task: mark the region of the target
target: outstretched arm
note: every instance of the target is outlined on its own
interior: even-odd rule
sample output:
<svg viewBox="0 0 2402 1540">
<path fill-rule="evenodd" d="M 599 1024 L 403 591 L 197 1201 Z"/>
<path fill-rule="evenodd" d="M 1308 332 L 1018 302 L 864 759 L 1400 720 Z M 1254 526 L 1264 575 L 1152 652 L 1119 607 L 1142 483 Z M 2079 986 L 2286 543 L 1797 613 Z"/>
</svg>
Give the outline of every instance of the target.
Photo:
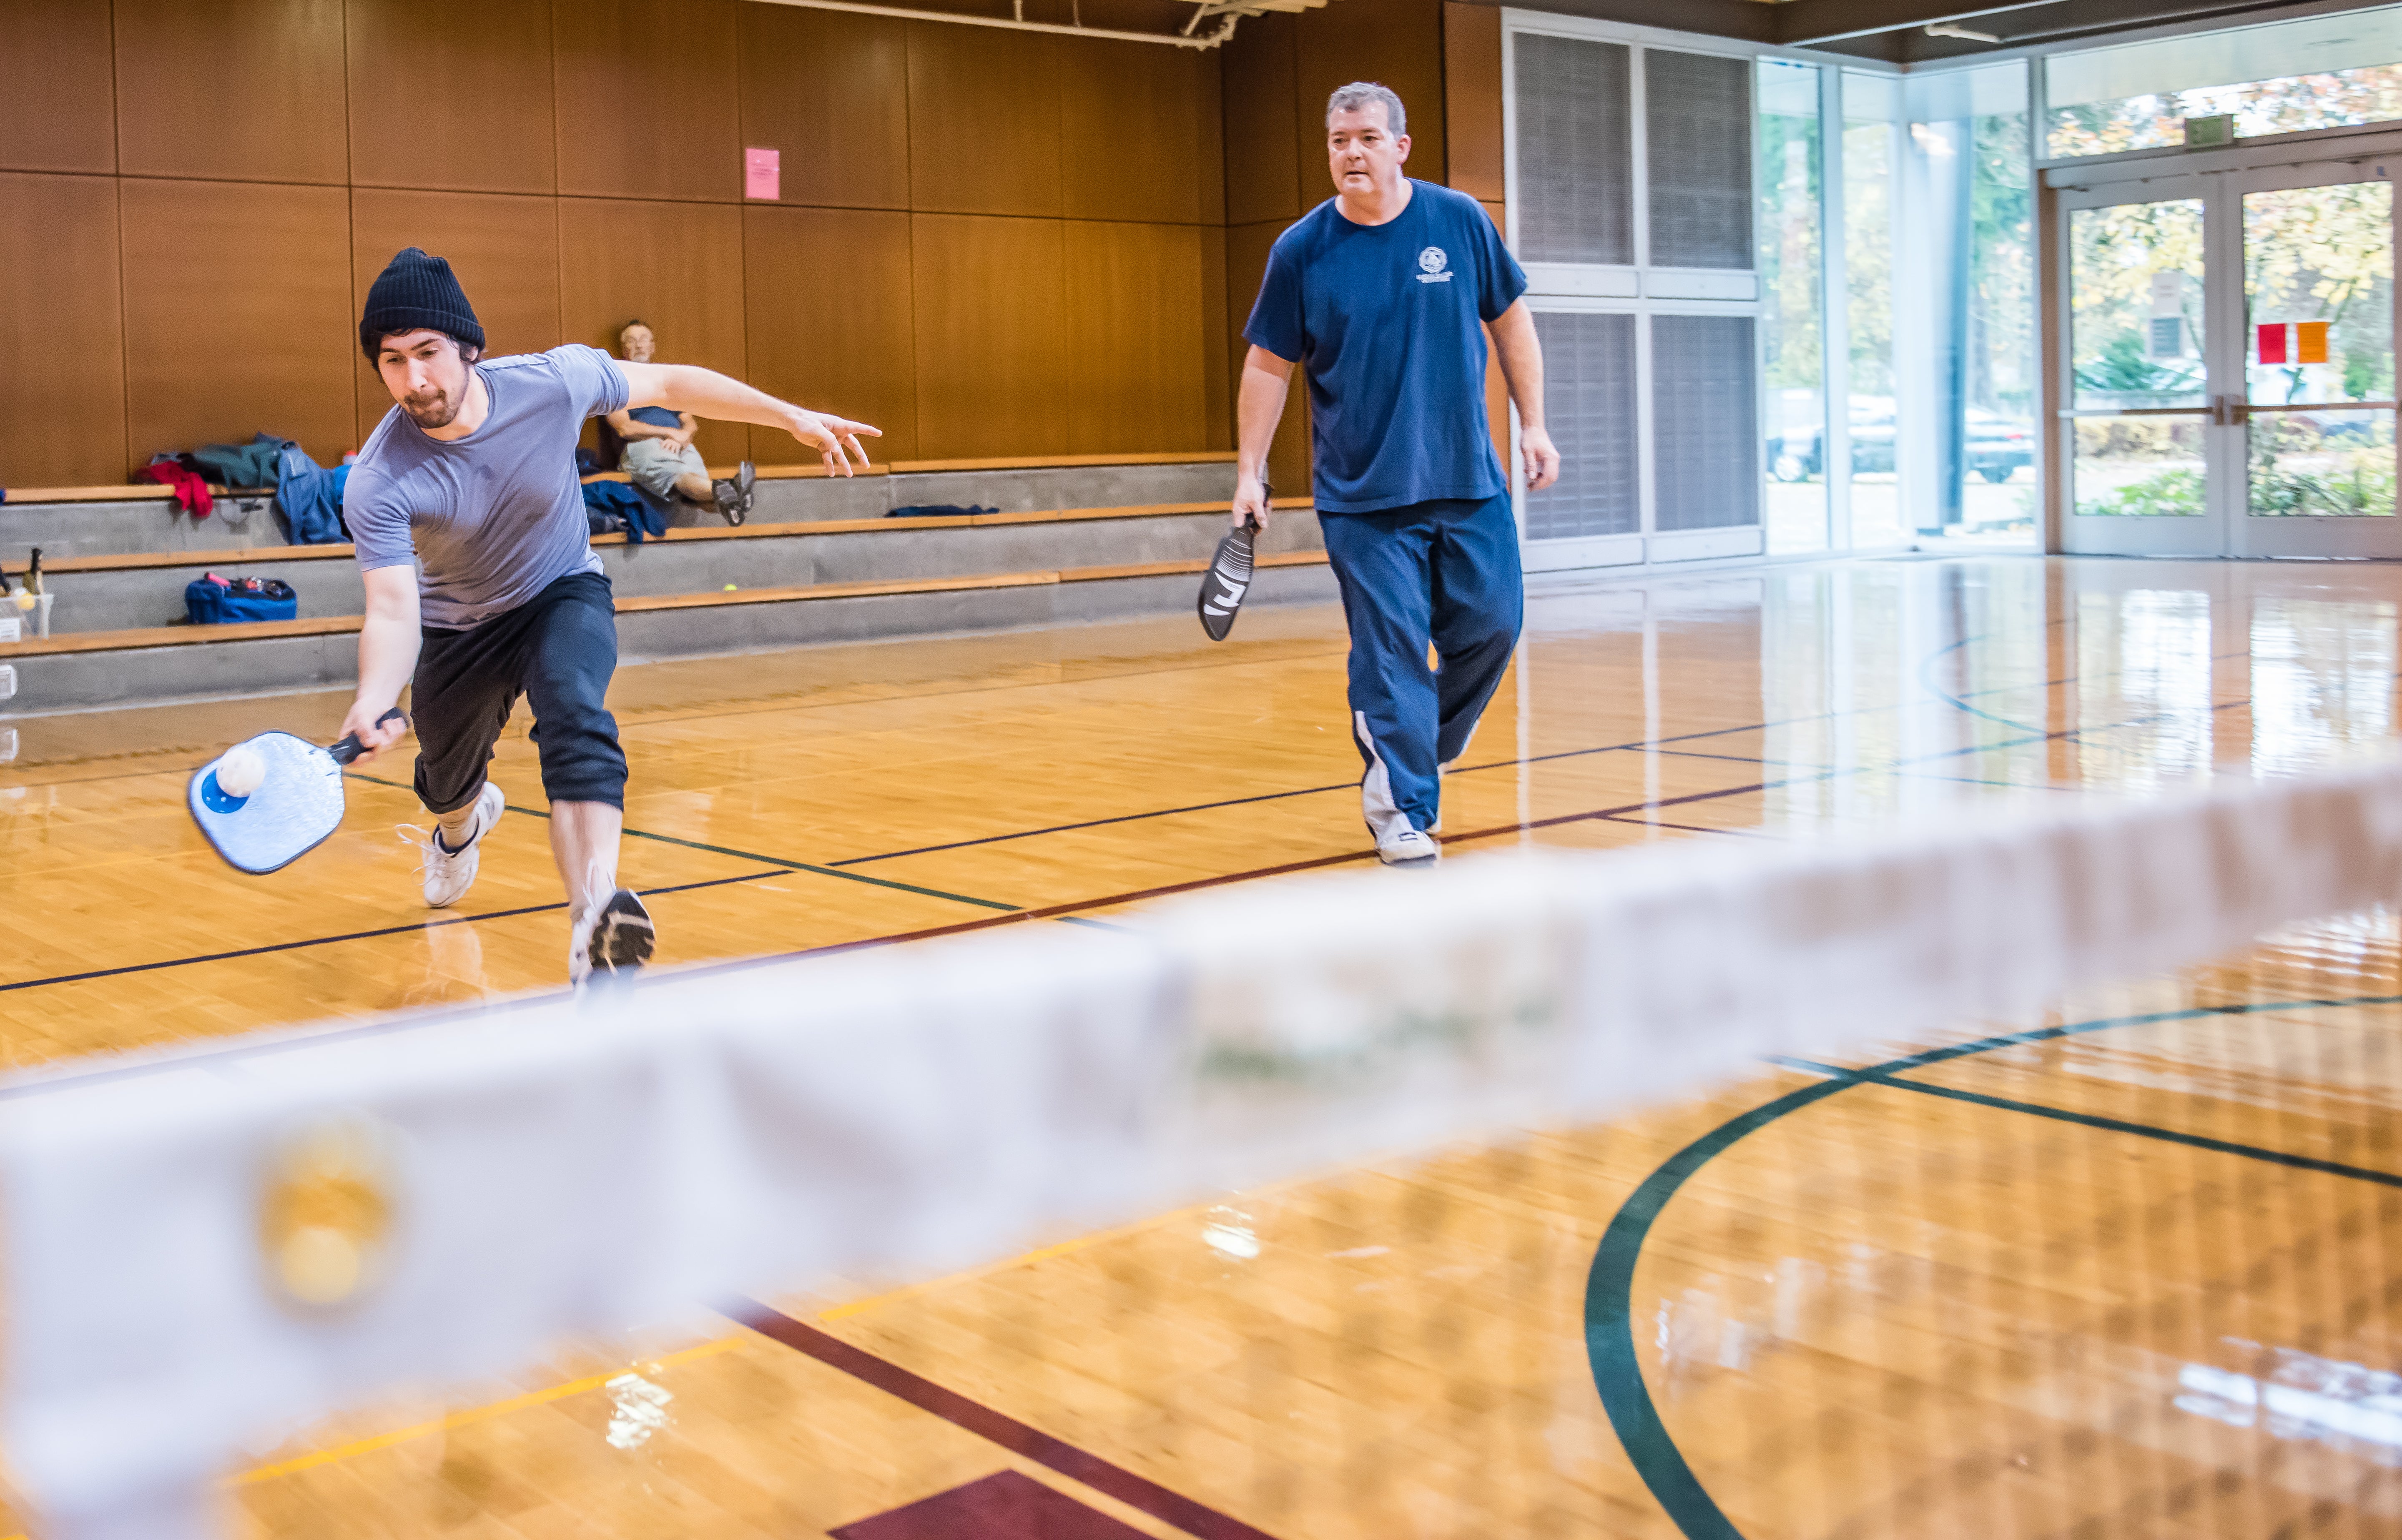
<svg viewBox="0 0 2402 1540">
<path fill-rule="evenodd" d="M 1557 481 L 1561 459 L 1544 425 L 1543 363 L 1539 337 L 1524 299 L 1518 299 L 1489 324 L 1501 368 L 1519 418 L 1521 456 L 1529 490 L 1541 490 Z"/>
<path fill-rule="evenodd" d="M 628 409 L 655 405 L 712 419 L 743 422 L 780 429 L 820 452 L 829 473 L 845 475 L 855 474 L 849 456 L 856 455 L 858 469 L 867 469 L 871 461 L 859 442 L 859 435 L 880 436 L 880 431 L 867 424 L 809 411 L 779 400 L 726 376 L 699 366 L 618 363 L 629 385 Z"/>
</svg>

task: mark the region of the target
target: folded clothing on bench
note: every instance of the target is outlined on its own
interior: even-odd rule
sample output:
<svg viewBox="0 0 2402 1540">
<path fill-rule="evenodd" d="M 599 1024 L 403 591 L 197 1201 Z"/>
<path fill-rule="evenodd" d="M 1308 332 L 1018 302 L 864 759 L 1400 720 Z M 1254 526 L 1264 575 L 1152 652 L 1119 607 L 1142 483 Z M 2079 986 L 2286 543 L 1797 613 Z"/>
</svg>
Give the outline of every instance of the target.
<svg viewBox="0 0 2402 1540">
<path fill-rule="evenodd" d="M 194 519 L 209 517 L 214 510 L 214 498 L 205 477 L 176 456 L 159 455 L 137 474 L 135 479 L 161 484 L 171 488 L 176 504 Z"/>
<path fill-rule="evenodd" d="M 588 533 L 595 535 L 623 532 L 631 543 L 640 543 L 647 537 L 666 538 L 668 527 L 664 511 L 634 487 L 625 482 L 601 481 L 583 484 L 582 493 L 587 513 Z"/>
</svg>

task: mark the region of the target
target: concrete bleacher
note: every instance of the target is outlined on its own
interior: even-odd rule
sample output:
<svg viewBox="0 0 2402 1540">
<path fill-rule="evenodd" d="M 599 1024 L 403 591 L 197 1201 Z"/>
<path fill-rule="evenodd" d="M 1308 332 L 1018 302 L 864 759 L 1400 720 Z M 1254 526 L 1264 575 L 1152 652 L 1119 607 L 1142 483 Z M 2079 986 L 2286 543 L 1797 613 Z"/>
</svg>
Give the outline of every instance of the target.
<svg viewBox="0 0 2402 1540">
<path fill-rule="evenodd" d="M 629 661 L 849 640 L 1094 620 L 1189 608 L 1223 519 L 1233 478 L 1232 456 L 900 463 L 849 480 L 794 468 L 764 472 L 751 521 L 736 529 L 705 516 L 642 543 L 610 535 L 594 540 L 616 592 L 622 655 Z M 332 687 L 353 679 L 363 590 L 349 545 L 290 546 L 271 508 L 255 508 L 240 524 L 191 520 L 144 488 L 95 488 L 55 497 L 15 491 L 0 508 L 0 562 L 21 571 L 27 546 L 42 545 L 52 605 L 50 637 L 0 644 L 0 662 L 16 665 L 17 693 L 0 715 Z M 1306 499 L 1277 500 L 1285 515 L 1264 539 L 1253 603 L 1332 598 L 1319 532 Z M 184 585 L 206 571 L 284 579 L 300 594 L 298 619 L 207 627 L 184 624 Z M 999 506 L 1002 512 L 968 518 L 885 518 L 886 508 L 929 503 Z"/>
</svg>

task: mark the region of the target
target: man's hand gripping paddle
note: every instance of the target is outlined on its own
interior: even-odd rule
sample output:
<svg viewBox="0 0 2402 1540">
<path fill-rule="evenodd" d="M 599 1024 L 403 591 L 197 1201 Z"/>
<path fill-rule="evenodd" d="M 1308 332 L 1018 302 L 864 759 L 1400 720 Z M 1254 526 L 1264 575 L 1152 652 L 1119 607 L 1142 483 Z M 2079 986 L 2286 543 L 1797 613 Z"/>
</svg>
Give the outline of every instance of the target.
<svg viewBox="0 0 2402 1540">
<path fill-rule="evenodd" d="M 315 848 L 339 826 L 346 804 L 341 769 L 364 751 L 354 733 L 325 749 L 283 732 L 269 732 L 246 740 L 193 774 L 187 787 L 187 804 L 197 826 L 223 859 L 239 871 L 255 875 L 274 872 Z M 245 750 L 254 759 L 238 763 L 259 778 L 246 795 L 233 796 L 218 782 L 218 770 Z M 380 719 L 379 725 L 403 717 L 396 707 Z"/>
<path fill-rule="evenodd" d="M 1197 602 L 1199 618 L 1206 634 L 1213 641 L 1222 641 L 1229 633 L 1253 576 L 1253 541 L 1259 527 L 1255 516 L 1247 516 L 1244 525 L 1228 532 L 1219 543 L 1202 584 Z M 1263 503 L 1273 494 L 1264 480 L 1261 488 Z"/>
</svg>

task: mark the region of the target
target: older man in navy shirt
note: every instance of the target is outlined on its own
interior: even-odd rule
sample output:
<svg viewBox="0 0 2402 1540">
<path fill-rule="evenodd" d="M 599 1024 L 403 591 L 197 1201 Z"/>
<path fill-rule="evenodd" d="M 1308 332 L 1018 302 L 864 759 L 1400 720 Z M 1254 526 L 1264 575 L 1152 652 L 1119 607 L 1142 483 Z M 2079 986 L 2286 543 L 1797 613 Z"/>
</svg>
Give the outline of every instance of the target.
<svg viewBox="0 0 2402 1540">
<path fill-rule="evenodd" d="M 1315 451 L 1315 496 L 1350 630 L 1349 693 L 1353 734 L 1363 759 L 1362 812 L 1386 864 L 1423 864 L 1438 858 L 1440 769 L 1463 752 L 1512 656 L 1523 616 L 1523 581 L 1508 481 L 1489 436 L 1484 393 L 1488 324 L 1519 416 L 1521 452 L 1530 489 L 1553 484 L 1560 462 L 1544 426 L 1540 346 L 1523 299 L 1527 279 L 1473 199 L 1402 174 L 1410 145 L 1403 103 L 1383 85 L 1354 83 L 1333 92 L 1327 112 L 1329 160 L 1336 192 L 1278 238 L 1245 334 L 1250 344 L 1239 392 L 1239 465 L 1233 520 L 1269 519 L 1262 472 L 1297 361 L 1307 375 Z"/>
</svg>

